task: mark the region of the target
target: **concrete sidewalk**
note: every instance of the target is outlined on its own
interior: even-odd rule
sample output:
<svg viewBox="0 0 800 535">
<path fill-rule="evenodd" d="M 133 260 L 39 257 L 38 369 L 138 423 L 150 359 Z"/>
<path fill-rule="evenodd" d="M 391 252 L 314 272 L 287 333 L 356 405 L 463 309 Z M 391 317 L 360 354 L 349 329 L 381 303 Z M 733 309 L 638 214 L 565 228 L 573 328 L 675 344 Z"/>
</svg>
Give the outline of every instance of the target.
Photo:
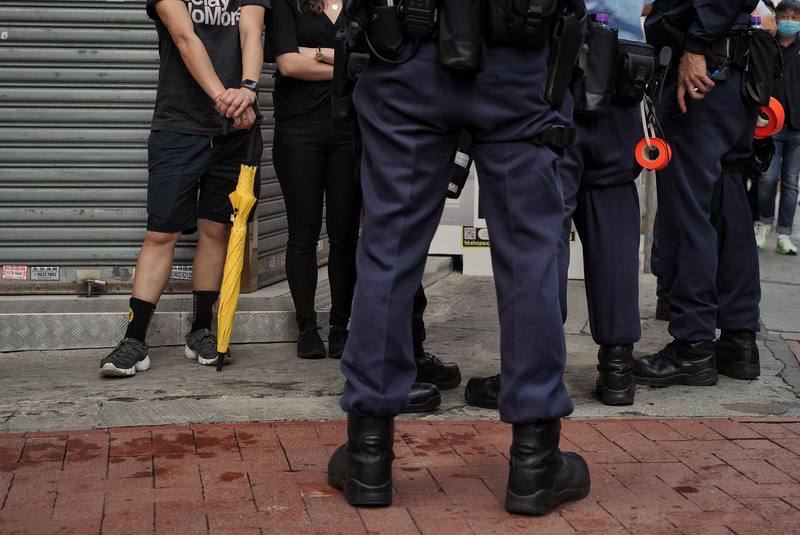
<svg viewBox="0 0 800 535">
<path fill-rule="evenodd" d="M 0 431 L 37 431 L 145 425 L 342 418 L 337 401 L 343 383 L 336 360 L 300 361 L 294 355 L 294 344 L 234 345 L 235 363 L 220 373 L 183 359 L 182 347 L 161 347 L 152 349 L 153 369 L 128 380 L 105 380 L 98 376 L 99 361 L 108 351 L 103 349 L 50 352 L 0 353 Z M 619 408 L 606 407 L 592 400 L 597 350 L 589 334 L 583 283 L 571 280 L 569 291 L 570 316 L 567 325 L 568 370 L 565 377 L 576 407 L 574 417 L 733 417 L 767 415 L 800 416 L 800 282 L 800 258 L 785 257 L 762 251 L 763 293 L 762 311 L 765 328 L 761 335 L 762 378 L 747 383 L 722 377 L 717 387 L 652 389 L 639 387 L 635 406 Z M 492 279 L 453 274 L 429 288 L 428 348 L 442 358 L 460 363 L 464 377 L 494 374 L 499 370 L 499 333 Z M 657 350 L 669 339 L 664 322 L 654 320 L 655 296 L 654 277 L 643 274 L 641 285 L 643 337 L 636 350 L 639 354 Z M 465 406 L 462 387 L 444 394 L 443 408 L 427 418 L 495 419 L 495 412 Z"/>
</svg>

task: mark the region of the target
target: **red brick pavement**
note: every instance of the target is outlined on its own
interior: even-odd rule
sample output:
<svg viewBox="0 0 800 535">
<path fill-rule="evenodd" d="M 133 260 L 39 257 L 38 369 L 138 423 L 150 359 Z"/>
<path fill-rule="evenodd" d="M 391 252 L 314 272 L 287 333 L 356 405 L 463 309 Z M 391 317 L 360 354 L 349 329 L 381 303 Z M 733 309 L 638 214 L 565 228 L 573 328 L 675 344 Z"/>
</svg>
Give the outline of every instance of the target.
<svg viewBox="0 0 800 535">
<path fill-rule="evenodd" d="M 510 516 L 503 509 L 510 429 L 497 422 L 403 421 L 397 425 L 394 507 L 383 509 L 355 509 L 347 506 L 339 494 L 325 484 L 327 456 L 345 439 L 344 422 L 309 422 L 200 425 L 0 435 L 0 533 L 131 533 L 246 534 L 289 533 L 544 533 L 741 534 L 800 533 L 800 420 L 774 418 L 753 420 L 569 420 L 563 426 L 562 448 L 582 452 L 592 467 L 592 492 L 588 498 L 541 519 Z"/>
</svg>

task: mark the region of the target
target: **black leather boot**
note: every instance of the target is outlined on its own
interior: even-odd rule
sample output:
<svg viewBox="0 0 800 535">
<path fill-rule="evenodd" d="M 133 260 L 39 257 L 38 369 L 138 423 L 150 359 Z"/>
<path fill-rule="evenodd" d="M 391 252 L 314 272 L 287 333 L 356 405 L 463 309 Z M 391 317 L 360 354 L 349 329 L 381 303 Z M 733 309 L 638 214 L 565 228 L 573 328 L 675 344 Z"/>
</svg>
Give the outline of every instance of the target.
<svg viewBox="0 0 800 535">
<path fill-rule="evenodd" d="M 476 377 L 469 379 L 465 391 L 465 399 L 468 405 L 489 409 L 498 410 L 498 398 L 500 390 L 500 374 L 489 377 Z"/>
<path fill-rule="evenodd" d="M 321 359 L 326 357 L 326 350 L 323 341 L 319 334 L 319 328 L 314 324 L 298 325 L 297 357 L 303 359 Z"/>
<path fill-rule="evenodd" d="M 415 382 L 409 392 L 407 409 L 403 413 L 422 413 L 434 411 L 441 405 L 441 395 L 437 387 L 432 384 L 419 382 Z"/>
<path fill-rule="evenodd" d="M 756 332 L 744 330 L 740 331 L 722 330 L 720 338 L 716 340 L 715 345 L 716 362 L 719 373 L 736 379 L 749 380 L 755 379 L 760 376 L 760 361 L 758 348 L 756 344 Z"/>
<path fill-rule="evenodd" d="M 356 416 L 351 414 L 348 418 L 348 441 L 336 450 L 328 464 L 328 485 L 344 492 L 344 497 L 351 506 L 389 506 L 392 501 L 392 474 L 391 465 L 393 460 L 394 418 L 383 419 Z"/>
<path fill-rule="evenodd" d="M 590 477 L 587 464 L 578 454 L 570 452 L 561 452 L 558 448 L 560 433 L 560 419 L 530 424 L 513 424 L 513 439 L 509 457 L 510 470 L 507 491 L 506 506 L 507 512 L 530 515 L 543 515 L 552 511 L 561 503 L 581 499 L 587 496 L 590 490 Z"/>
<path fill-rule="evenodd" d="M 456 388 L 461 383 L 461 374 L 458 364 L 454 363 L 444 363 L 434 355 L 428 352 L 423 352 L 415 356 L 415 360 L 417 371 L 416 382 L 429 383 L 434 385 L 440 390 L 448 390 Z"/>
<path fill-rule="evenodd" d="M 634 403 L 635 387 L 632 376 L 633 362 L 633 345 L 626 345 L 622 346 L 601 346 L 598 353 L 598 375 L 596 387 L 596 394 L 601 403 L 613 406 L 630 405 Z"/>
<path fill-rule="evenodd" d="M 657 353 L 644 357 L 634 362 L 633 371 L 634 380 L 639 384 L 662 387 L 673 385 L 710 386 L 717 384 L 718 376 L 714 355 L 714 343 L 710 341 L 691 343 L 674 340 Z"/>
</svg>

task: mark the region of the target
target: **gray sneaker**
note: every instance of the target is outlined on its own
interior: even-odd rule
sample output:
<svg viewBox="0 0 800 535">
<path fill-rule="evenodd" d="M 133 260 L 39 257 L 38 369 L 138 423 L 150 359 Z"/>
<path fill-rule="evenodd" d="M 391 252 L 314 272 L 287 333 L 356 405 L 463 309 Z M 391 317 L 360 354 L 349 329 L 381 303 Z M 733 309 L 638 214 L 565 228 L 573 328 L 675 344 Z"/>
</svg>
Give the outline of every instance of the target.
<svg viewBox="0 0 800 535">
<path fill-rule="evenodd" d="M 217 363 L 217 336 L 208 329 L 199 329 L 190 333 L 186 338 L 186 344 L 184 354 L 186 358 L 194 360 L 203 365 L 210 366 L 215 366 Z M 230 351 L 225 352 L 225 359 L 224 364 L 230 363 Z"/>
<path fill-rule="evenodd" d="M 148 354 L 148 346 L 140 341 L 132 338 L 124 338 L 108 356 L 102 359 L 100 374 L 105 377 L 130 377 L 135 375 L 137 371 L 145 371 L 149 369 L 151 364 Z"/>
</svg>

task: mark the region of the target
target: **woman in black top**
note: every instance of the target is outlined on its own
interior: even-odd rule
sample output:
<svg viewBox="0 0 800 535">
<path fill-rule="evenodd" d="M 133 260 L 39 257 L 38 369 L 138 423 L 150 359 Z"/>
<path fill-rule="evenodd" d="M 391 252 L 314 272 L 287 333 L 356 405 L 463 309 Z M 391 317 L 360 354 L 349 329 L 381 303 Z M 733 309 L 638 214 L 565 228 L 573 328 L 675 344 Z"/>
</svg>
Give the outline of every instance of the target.
<svg viewBox="0 0 800 535">
<path fill-rule="evenodd" d="M 356 275 L 355 259 L 361 207 L 361 194 L 355 171 L 351 121 L 332 120 L 331 99 L 335 37 L 344 22 L 339 17 L 343 0 L 275 0 L 267 21 L 267 61 L 276 61 L 278 70 L 274 92 L 275 122 L 273 162 L 286 204 L 289 230 L 286 264 L 288 281 L 294 302 L 299 331 L 298 358 L 324 358 L 325 348 L 319 335 L 314 306 L 317 281 L 317 248 L 323 216 L 323 196 L 326 204 L 326 223 L 330 244 L 328 271 L 331 289 L 332 305 L 330 317 L 329 357 L 340 358 L 346 340 Z"/>
</svg>

